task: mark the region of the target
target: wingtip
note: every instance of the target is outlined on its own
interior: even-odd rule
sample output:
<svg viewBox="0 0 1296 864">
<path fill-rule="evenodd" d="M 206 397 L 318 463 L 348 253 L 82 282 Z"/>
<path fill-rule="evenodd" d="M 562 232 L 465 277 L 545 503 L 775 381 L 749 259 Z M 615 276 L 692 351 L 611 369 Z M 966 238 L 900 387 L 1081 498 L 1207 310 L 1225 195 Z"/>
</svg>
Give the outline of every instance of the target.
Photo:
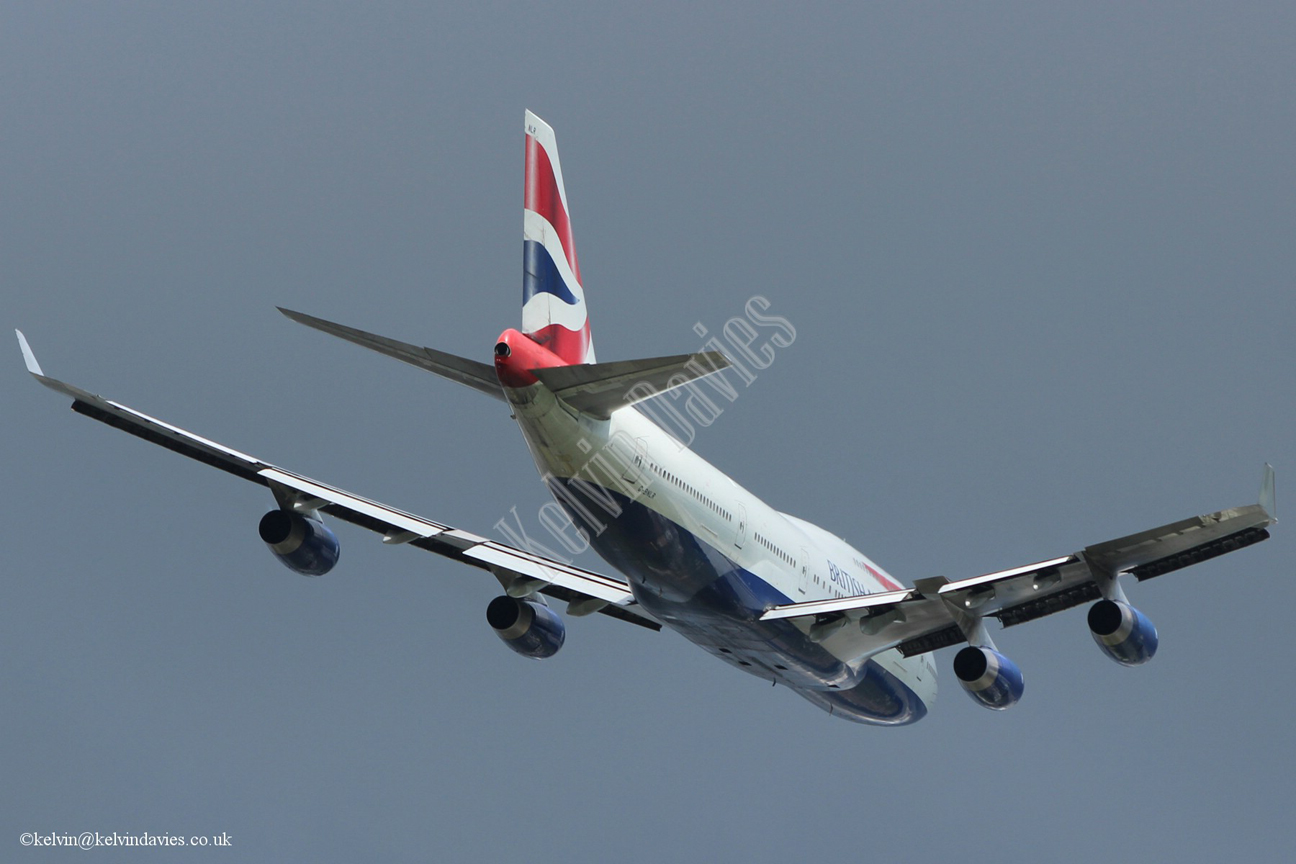
<svg viewBox="0 0 1296 864">
<path fill-rule="evenodd" d="M 713 369 L 717 371 L 729 368 L 733 366 L 733 362 L 723 352 L 717 351 L 702 351 L 692 356 L 703 359 L 710 363 Z"/>
<path fill-rule="evenodd" d="M 274 307 L 283 315 L 289 319 L 297 323 L 306 324 L 313 320 L 312 316 L 283 307 Z"/>
<path fill-rule="evenodd" d="M 43 371 L 35 357 L 22 331 L 15 329 L 16 333 L 28 372 L 35 376 L 45 378 Z"/>
<path fill-rule="evenodd" d="M 1266 463 L 1260 492 L 1259 503 L 1272 520 L 1276 522 L 1276 506 L 1275 473 L 1273 468 L 1270 464 Z"/>
</svg>

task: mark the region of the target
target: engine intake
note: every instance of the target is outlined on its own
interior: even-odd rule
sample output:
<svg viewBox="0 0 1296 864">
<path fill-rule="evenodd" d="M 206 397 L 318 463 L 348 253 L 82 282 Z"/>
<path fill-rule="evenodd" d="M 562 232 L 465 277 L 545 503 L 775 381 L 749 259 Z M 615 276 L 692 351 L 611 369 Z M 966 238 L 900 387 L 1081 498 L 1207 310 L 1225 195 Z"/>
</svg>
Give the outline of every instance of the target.
<svg viewBox="0 0 1296 864">
<path fill-rule="evenodd" d="M 487 610 L 487 620 L 495 632 L 508 647 L 522 656 L 534 659 L 543 659 L 553 656 L 565 642 L 565 627 L 561 618 L 547 606 L 532 600 L 500 596 L 491 601 Z"/>
<path fill-rule="evenodd" d="M 1097 645 L 1110 658 L 1125 666 L 1136 666 L 1147 662 L 1155 655 L 1159 642 L 1156 628 L 1141 612 L 1126 603 L 1102 599 L 1091 607 L 1088 614 L 1088 626 Z"/>
<path fill-rule="evenodd" d="M 954 660 L 954 670 L 961 686 L 977 703 L 994 710 L 1005 710 L 1018 702 L 1024 693 L 1024 681 L 1021 671 L 1011 660 L 995 651 L 981 647 L 968 646 L 959 651 Z"/>
<path fill-rule="evenodd" d="M 259 535 L 276 557 L 287 567 L 297 573 L 308 576 L 320 576 L 326 574 L 336 565 L 340 555 L 340 544 L 334 533 L 319 520 L 286 510 L 278 509 L 267 512 L 261 519 L 258 528 Z"/>
</svg>

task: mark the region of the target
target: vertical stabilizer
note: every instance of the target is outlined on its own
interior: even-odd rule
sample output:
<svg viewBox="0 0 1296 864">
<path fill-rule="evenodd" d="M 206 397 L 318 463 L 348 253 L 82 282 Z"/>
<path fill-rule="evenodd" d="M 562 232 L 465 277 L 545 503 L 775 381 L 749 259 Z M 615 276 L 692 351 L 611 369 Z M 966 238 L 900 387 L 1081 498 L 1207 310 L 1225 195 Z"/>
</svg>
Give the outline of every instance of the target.
<svg viewBox="0 0 1296 864">
<path fill-rule="evenodd" d="M 525 116 L 524 269 L 522 332 L 570 364 L 596 362 L 570 220 L 570 215 L 553 128 L 528 110 Z"/>
</svg>

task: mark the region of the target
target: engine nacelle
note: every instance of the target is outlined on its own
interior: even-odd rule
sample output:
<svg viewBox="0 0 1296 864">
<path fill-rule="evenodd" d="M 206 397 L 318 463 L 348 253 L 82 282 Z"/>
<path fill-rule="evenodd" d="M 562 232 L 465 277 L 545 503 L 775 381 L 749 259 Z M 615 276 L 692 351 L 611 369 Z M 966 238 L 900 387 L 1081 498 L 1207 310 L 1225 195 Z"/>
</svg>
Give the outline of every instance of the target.
<svg viewBox="0 0 1296 864">
<path fill-rule="evenodd" d="M 995 651 L 981 647 L 968 646 L 959 651 L 954 660 L 954 670 L 961 686 L 979 704 L 995 710 L 1007 709 L 1019 701 L 1024 691 L 1024 681 L 1021 671 L 1011 660 Z"/>
<path fill-rule="evenodd" d="M 340 546 L 335 534 L 320 521 L 288 510 L 277 509 L 267 512 L 261 519 L 258 527 L 259 535 L 278 559 L 291 570 L 305 576 L 319 576 L 328 573 L 338 561 L 340 554 Z"/>
<path fill-rule="evenodd" d="M 534 659 L 543 659 L 553 656 L 562 646 L 565 640 L 565 626 L 561 618 L 547 606 L 532 600 L 501 596 L 491 601 L 487 610 L 487 621 L 505 644 L 520 655 Z"/>
<path fill-rule="evenodd" d="M 1127 666 L 1136 666 L 1147 662 L 1154 656 L 1158 646 L 1158 636 L 1155 626 L 1139 611 L 1126 603 L 1104 599 L 1094 604 L 1088 612 L 1088 625 L 1095 642 L 1105 654 L 1120 664 Z"/>
</svg>

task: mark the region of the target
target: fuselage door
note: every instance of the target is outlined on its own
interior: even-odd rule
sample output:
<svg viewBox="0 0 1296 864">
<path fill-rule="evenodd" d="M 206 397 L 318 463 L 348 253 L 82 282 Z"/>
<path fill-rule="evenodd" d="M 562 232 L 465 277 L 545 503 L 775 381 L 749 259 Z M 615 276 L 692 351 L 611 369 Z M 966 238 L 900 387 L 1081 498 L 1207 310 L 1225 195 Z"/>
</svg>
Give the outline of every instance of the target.
<svg viewBox="0 0 1296 864">
<path fill-rule="evenodd" d="M 737 526 L 735 531 L 734 548 L 742 548 L 745 542 L 747 526 L 747 516 L 745 508 L 741 504 L 735 505 L 736 509 Z"/>
<path fill-rule="evenodd" d="M 808 592 L 810 580 L 810 555 L 807 548 L 803 546 L 800 549 L 800 559 L 798 562 L 800 568 L 799 591 L 803 595 Z"/>
<path fill-rule="evenodd" d="M 641 490 L 646 469 L 645 460 L 645 439 L 636 439 L 632 441 L 624 436 L 618 435 L 609 439 L 615 463 L 621 469 L 621 479 L 628 488 L 636 493 Z"/>
</svg>

